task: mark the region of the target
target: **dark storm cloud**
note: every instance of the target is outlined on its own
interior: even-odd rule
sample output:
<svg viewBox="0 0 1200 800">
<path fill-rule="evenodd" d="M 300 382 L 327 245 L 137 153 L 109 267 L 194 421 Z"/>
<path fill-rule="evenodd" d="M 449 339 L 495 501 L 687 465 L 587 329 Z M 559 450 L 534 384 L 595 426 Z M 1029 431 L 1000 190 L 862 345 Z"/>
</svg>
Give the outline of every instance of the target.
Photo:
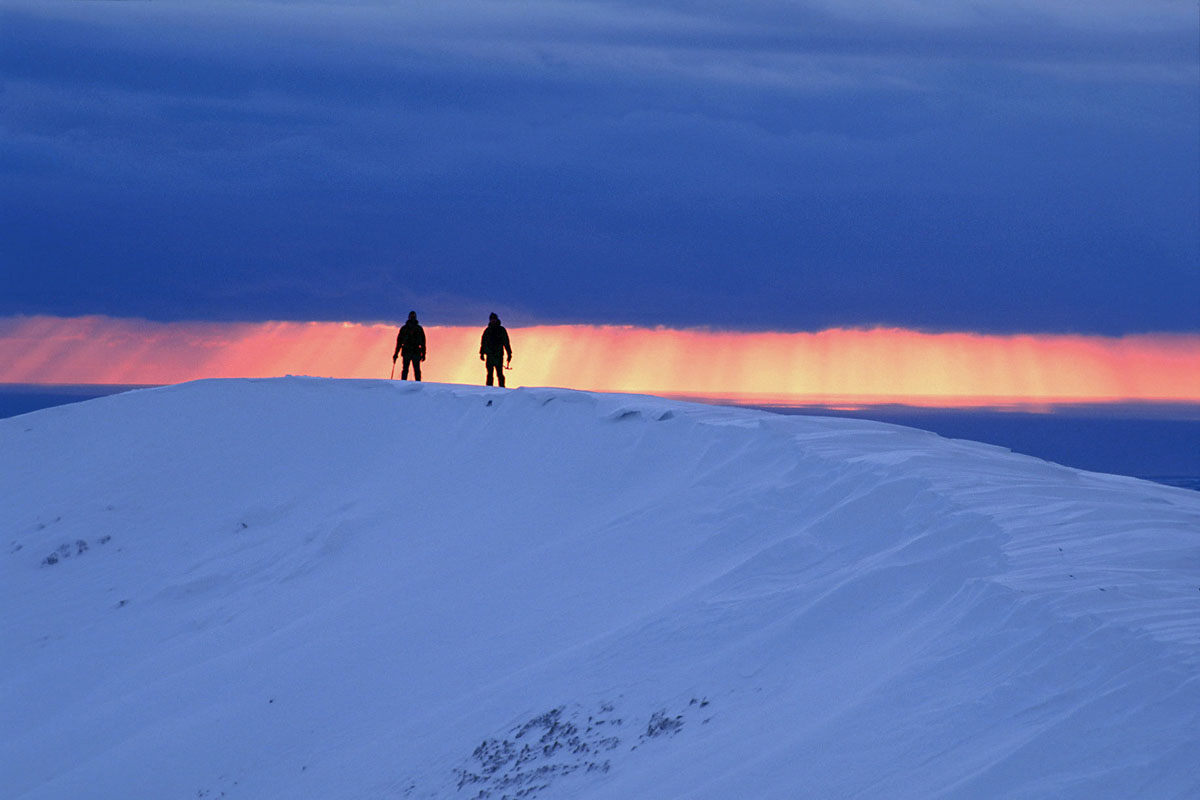
<svg viewBox="0 0 1200 800">
<path fill-rule="evenodd" d="M 533 321 L 603 321 L 787 329 L 882 323 L 938 328 L 1121 331 L 1196 329 L 1200 255 L 1194 14 L 1175 3 L 982 3 L 532 3 L 454 2 L 398 4 L 174 3 L 9 4 L 0 14 L 2 282 L 0 313 L 100 313 L 168 318 L 393 318 L 414 304 L 434 309 L 447 322 L 469 321 L 491 305 Z"/>
</svg>

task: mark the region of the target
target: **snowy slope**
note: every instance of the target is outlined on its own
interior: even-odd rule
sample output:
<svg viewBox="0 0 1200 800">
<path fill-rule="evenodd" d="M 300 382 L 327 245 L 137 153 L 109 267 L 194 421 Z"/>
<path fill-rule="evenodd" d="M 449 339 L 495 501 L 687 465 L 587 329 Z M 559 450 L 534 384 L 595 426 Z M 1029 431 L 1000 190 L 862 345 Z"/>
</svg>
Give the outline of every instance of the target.
<svg viewBox="0 0 1200 800">
<path fill-rule="evenodd" d="M 6 798 L 398 798 L 1197 797 L 1200 789 L 1200 493 L 1076 470 L 916 430 L 846 419 L 790 417 L 632 396 L 292 378 L 201 382 L 120 395 L 0 421 L 0 724 L 0 785 Z"/>
</svg>

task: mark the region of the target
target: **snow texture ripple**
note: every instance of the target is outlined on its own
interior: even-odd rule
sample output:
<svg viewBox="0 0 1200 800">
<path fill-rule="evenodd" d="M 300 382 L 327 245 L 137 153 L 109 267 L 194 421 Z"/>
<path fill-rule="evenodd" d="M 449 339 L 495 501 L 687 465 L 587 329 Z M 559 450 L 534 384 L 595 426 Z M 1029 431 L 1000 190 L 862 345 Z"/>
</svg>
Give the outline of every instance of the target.
<svg viewBox="0 0 1200 800">
<path fill-rule="evenodd" d="M 0 784 L 8 798 L 665 798 L 1200 797 L 1200 493 L 1084 471 L 907 428 L 847 419 L 796 417 L 639 397 L 543 389 L 506 390 L 427 384 L 290 378 L 200 382 L 124 394 L 0 420 L 0 721 Z"/>
</svg>

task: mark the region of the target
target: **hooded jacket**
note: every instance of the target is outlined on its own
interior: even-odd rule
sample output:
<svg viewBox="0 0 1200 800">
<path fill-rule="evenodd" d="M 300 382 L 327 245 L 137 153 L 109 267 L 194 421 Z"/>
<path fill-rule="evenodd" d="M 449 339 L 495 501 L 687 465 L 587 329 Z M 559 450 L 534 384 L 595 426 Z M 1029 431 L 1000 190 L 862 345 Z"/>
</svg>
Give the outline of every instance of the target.
<svg viewBox="0 0 1200 800">
<path fill-rule="evenodd" d="M 426 340 L 422 326 L 414 319 L 409 319 L 399 330 L 397 340 L 396 353 L 401 353 L 406 356 L 422 358 L 426 355 Z"/>
<path fill-rule="evenodd" d="M 480 355 L 491 357 L 495 359 L 500 359 L 506 351 L 509 359 L 513 356 L 508 335 L 498 318 L 489 322 L 482 335 L 481 340 Z"/>
</svg>

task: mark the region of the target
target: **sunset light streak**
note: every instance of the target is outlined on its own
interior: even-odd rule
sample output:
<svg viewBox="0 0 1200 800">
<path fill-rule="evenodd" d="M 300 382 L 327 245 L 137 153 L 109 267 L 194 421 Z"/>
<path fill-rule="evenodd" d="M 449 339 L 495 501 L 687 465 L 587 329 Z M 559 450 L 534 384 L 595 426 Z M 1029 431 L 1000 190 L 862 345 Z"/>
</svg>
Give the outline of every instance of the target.
<svg viewBox="0 0 1200 800">
<path fill-rule="evenodd" d="M 557 386 L 577 389 L 739 399 L 764 403 L 901 403 L 926 406 L 981 406 L 1017 404 L 1143 401 L 1200 402 L 1200 334 L 1151 334 L 1116 337 L 1033 334 L 926 333 L 902 329 L 832 329 L 808 333 L 759 333 L 608 326 L 562 325 L 509 328 L 515 354 L 509 386 Z M 396 325 L 322 322 L 163 323 L 101 317 L 66 318 L 39 316 L 0 319 L 0 382 L 55 384 L 168 384 L 202 378 L 307 375 L 347 378 L 388 378 L 397 329 Z M 485 370 L 477 355 L 482 327 L 426 327 L 429 355 L 423 371 L 426 381 L 482 384 Z"/>
</svg>

